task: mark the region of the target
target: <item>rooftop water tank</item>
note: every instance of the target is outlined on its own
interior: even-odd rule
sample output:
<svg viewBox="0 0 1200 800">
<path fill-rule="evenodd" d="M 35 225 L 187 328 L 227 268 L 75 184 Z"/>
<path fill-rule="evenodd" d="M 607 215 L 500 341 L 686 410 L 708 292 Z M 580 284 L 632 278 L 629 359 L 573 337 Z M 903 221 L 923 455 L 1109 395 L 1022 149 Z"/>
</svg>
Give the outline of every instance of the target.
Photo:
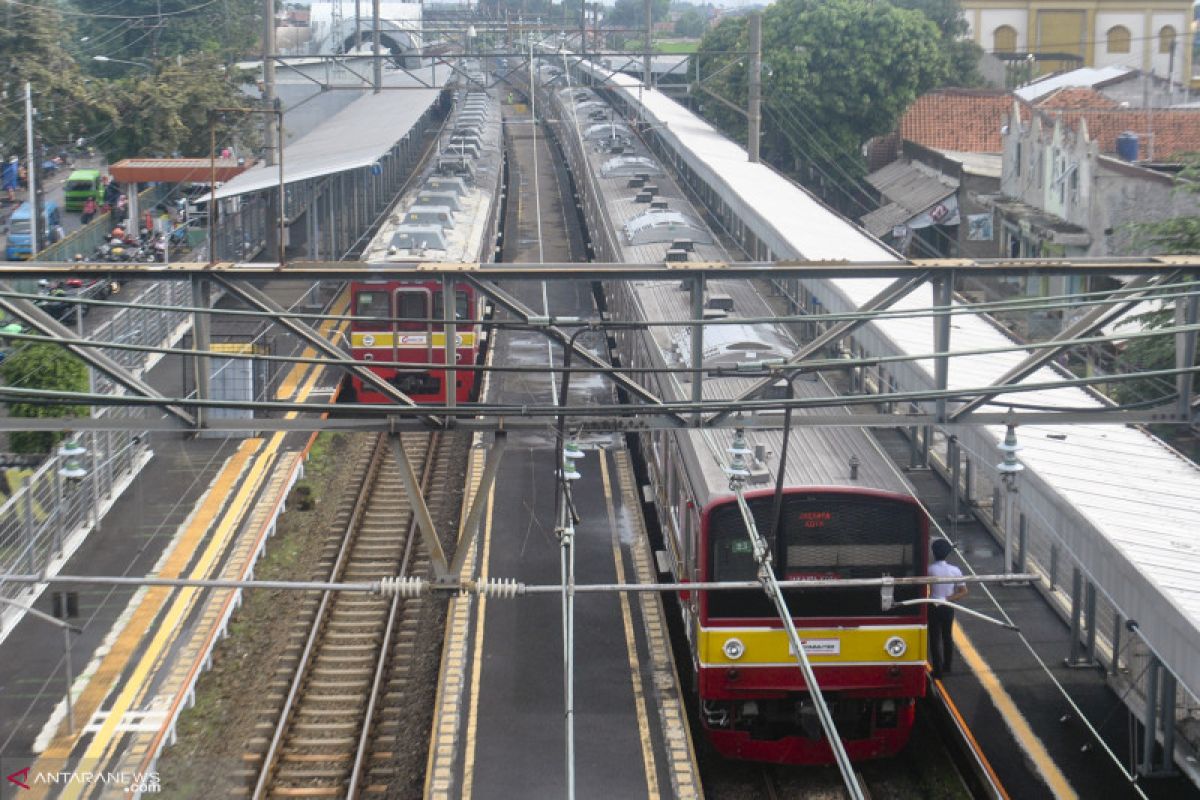
<svg viewBox="0 0 1200 800">
<path fill-rule="evenodd" d="M 1128 162 L 1136 162 L 1139 158 L 1139 138 L 1137 134 L 1128 130 L 1119 134 L 1116 139 L 1116 150 L 1119 157 Z"/>
</svg>

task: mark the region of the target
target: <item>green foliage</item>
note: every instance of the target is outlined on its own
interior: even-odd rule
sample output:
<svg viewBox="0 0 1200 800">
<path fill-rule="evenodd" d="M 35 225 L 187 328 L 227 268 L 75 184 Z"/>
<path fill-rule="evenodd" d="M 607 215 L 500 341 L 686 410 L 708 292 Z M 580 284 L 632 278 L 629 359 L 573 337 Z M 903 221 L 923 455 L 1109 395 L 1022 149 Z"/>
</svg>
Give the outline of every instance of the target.
<svg viewBox="0 0 1200 800">
<path fill-rule="evenodd" d="M 207 3 L 190 0 L 124 0 L 115 6 L 110 0 L 73 0 L 75 7 L 87 15 L 114 15 L 139 19 L 120 19 L 102 16 L 86 16 L 81 24 L 79 34 L 101 44 L 86 56 L 88 67 L 98 74 L 110 77 L 124 75 L 139 68 L 117 62 L 102 63 L 90 61 L 92 53 L 135 61 L 208 54 L 228 64 L 250 53 L 262 39 L 262 3 L 257 0 L 221 0 Z"/>
<path fill-rule="evenodd" d="M 634 28 L 640 31 L 645 29 L 645 13 L 643 0 L 617 0 L 613 7 L 604 18 L 604 27 Z M 651 11 L 653 21 L 657 22 L 666 19 L 670 5 L 670 0 L 652 0 Z"/>
<path fill-rule="evenodd" d="M 890 0 L 895 7 L 920 11 L 940 29 L 942 36 L 942 47 L 949 61 L 949 80 L 952 86 L 977 86 L 983 82 L 978 68 L 983 49 L 966 37 L 969 28 L 958 0 Z"/>
<path fill-rule="evenodd" d="M 26 81 L 31 84 L 34 106 L 37 111 L 36 128 L 42 142 L 56 148 L 68 142 L 83 131 L 93 128 L 111 118 L 111 110 L 93 96 L 74 60 L 61 44 L 73 35 L 74 28 L 50 5 L 16 5 L 9 2 L 0 14 L 0 140 L 4 154 L 24 153 L 24 94 Z"/>
<path fill-rule="evenodd" d="M 690 8 L 681 13 L 675 24 L 674 33 L 678 36 L 690 38 L 697 38 L 703 35 L 706 25 L 706 18 L 698 9 Z"/>
<path fill-rule="evenodd" d="M 153 74 L 143 71 L 110 83 L 111 101 L 121 121 L 120 126 L 109 139 L 106 149 L 111 159 L 135 154 L 149 156 L 179 154 L 186 156 L 207 156 L 210 148 L 208 109 L 223 107 L 241 107 L 250 105 L 235 83 L 239 76 L 226 70 L 213 55 L 200 54 L 190 58 L 171 62 Z M 261 115 L 239 115 L 218 123 L 218 142 L 239 141 L 239 150 L 250 149 L 260 142 Z"/>
<path fill-rule="evenodd" d="M 57 345 L 46 343 L 34 343 L 16 350 L 0 364 L 0 377 L 7 386 L 73 392 L 86 392 L 88 388 L 87 370 L 83 362 Z M 86 406 L 65 405 L 31 402 L 9 402 L 8 416 L 30 418 L 55 418 L 83 416 L 89 413 Z M 61 438 L 61 434 L 45 431 L 15 431 L 9 437 L 11 450 L 20 453 L 46 453 Z"/>
<path fill-rule="evenodd" d="M 869 138 L 893 130 L 900 113 L 922 93 L 945 83 L 950 67 L 937 26 L 920 12 L 863 0 L 783 0 L 767 8 L 763 18 L 764 114 L 762 149 L 763 157 L 788 172 L 797 172 L 807 162 L 827 171 L 833 167 L 855 174 L 862 174 L 860 147 Z M 748 51 L 747 19 L 739 17 L 725 19 L 701 41 L 701 73 L 710 89 L 739 107 L 745 107 L 747 92 L 745 57 L 728 55 L 729 51 Z M 745 118 L 699 91 L 702 114 L 731 135 L 745 142 Z"/>
</svg>

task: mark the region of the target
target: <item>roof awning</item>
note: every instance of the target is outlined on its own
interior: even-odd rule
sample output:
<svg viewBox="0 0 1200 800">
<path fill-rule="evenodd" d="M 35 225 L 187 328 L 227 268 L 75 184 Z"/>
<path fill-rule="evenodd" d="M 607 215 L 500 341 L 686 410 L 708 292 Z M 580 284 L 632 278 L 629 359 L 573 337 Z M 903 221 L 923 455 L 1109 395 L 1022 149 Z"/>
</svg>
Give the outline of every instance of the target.
<svg viewBox="0 0 1200 800">
<path fill-rule="evenodd" d="M 215 170 L 217 182 L 227 181 L 246 170 L 247 166 L 233 159 L 223 158 L 213 160 L 202 158 L 134 158 L 123 160 L 110 166 L 109 172 L 113 179 L 121 183 L 144 183 L 157 182 L 184 183 L 189 182 L 210 183 Z"/>
</svg>

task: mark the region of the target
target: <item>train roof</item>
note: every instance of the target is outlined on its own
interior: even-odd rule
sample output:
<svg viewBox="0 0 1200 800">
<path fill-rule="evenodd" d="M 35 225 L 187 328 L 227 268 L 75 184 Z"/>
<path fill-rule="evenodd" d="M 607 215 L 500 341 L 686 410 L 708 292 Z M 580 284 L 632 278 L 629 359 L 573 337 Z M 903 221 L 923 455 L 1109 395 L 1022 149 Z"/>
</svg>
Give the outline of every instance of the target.
<svg viewBox="0 0 1200 800">
<path fill-rule="evenodd" d="M 911 487 L 864 429 L 849 427 L 809 427 L 793 424 L 785 476 L 786 486 L 829 487 L 865 489 L 912 495 Z M 704 365 L 706 370 L 735 369 L 738 362 L 790 355 L 798 346 L 792 336 L 778 324 L 738 323 L 737 319 L 770 315 L 773 311 L 753 284 L 711 279 L 708 284 L 710 293 L 719 293 L 727 310 L 724 323 L 707 327 L 704 334 Z M 678 442 L 688 463 L 698 501 L 704 503 L 730 494 L 727 475 L 723 469 L 734 434 L 729 429 L 679 432 Z M 630 288 L 644 319 L 685 321 L 691 318 L 690 293 L 677 282 L 638 281 Z M 754 427 L 745 431 L 750 448 L 761 445 L 768 457 L 752 466 L 751 488 L 773 488 L 783 444 L 782 412 L 760 414 L 759 422 L 775 422 L 779 427 Z M 690 367 L 691 327 L 659 327 L 651 328 L 648 340 L 653 342 L 657 363 L 667 367 Z M 722 378 L 708 375 L 703 380 L 704 400 L 731 400 L 757 382 L 761 377 L 732 374 Z M 667 399 L 682 401 L 691 399 L 691 378 L 687 373 L 661 373 L 658 387 Z M 803 376 L 792 381 L 795 398 L 833 397 L 834 391 L 818 376 Z M 850 480 L 850 457 L 859 459 L 858 480 Z M 795 410 L 796 418 L 826 410 Z"/>
<path fill-rule="evenodd" d="M 372 262 L 436 260 L 440 261 L 491 262 L 490 241 L 485 241 L 490 230 L 502 168 L 500 115 L 495 101 L 488 93 L 459 91 L 458 107 L 440 135 L 437 154 L 424 168 L 424 173 L 390 210 L 386 219 L 363 253 L 363 260 Z M 480 146 L 464 148 L 455 142 L 462 137 L 457 131 L 467 122 L 477 128 Z M 444 170 L 457 171 L 465 174 L 445 175 Z"/>
</svg>

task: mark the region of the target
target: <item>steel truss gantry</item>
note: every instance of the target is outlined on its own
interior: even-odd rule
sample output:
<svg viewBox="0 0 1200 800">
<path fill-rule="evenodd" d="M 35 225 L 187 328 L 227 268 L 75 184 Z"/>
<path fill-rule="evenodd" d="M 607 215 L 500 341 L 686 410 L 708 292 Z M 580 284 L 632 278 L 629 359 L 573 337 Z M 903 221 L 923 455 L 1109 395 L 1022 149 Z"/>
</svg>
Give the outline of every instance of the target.
<svg viewBox="0 0 1200 800">
<path fill-rule="evenodd" d="M 631 397 L 631 404 L 567 409 L 573 429 L 588 431 L 631 431 L 687 427 L 731 427 L 735 411 L 752 415 L 738 424 L 778 426 L 778 421 L 754 419 L 753 411 L 814 405 L 812 401 L 759 399 L 768 387 L 799 372 L 842 369 L 882 363 L 886 358 L 829 359 L 822 352 L 881 315 L 925 282 L 933 283 L 933 307 L 915 312 L 931 320 L 935 353 L 921 355 L 934 361 L 934 384 L 930 390 L 842 396 L 817 403 L 820 412 L 797 416 L 795 424 L 829 426 L 895 426 L 1002 423 L 1007 417 L 999 406 L 1017 394 L 1051 386 L 1087 386 L 1139 377 L 1116 375 L 1078 378 L 1065 374 L 1053 384 L 1021 382 L 1072 347 L 1104 340 L 1091 334 L 1148 298 L 1166 295 L 1175 299 L 1176 323 L 1166 334 L 1176 337 L 1176 368 L 1148 374 L 1174 382 L 1178 394 L 1157 408 L 1108 408 L 1023 411 L 1022 422 L 1127 424 L 1137 422 L 1194 424 L 1200 406 L 1193 394 L 1199 290 L 1192 283 L 1200 274 L 1200 256 L 1084 260 L 920 260 L 872 263 L 781 262 L 499 264 L 294 262 L 282 266 L 253 264 L 177 265 L 44 263 L 0 264 L 0 306 L 49 339 L 58 341 L 134 394 L 117 396 L 51 392 L 0 386 L 0 400 L 157 407 L 170 415 L 170 426 L 204 427 L 213 430 L 399 430 L 460 428 L 466 430 L 543 428 L 563 410 L 548 398 L 544 404 L 419 406 L 315 331 L 314 315 L 284 310 L 260 288 L 267 282 L 339 282 L 359 278 L 467 281 L 515 318 L 498 325 L 537 330 L 584 363 L 568 369 L 602 374 Z M 250 310 L 196 308 L 196 350 L 160 349 L 167 354 L 207 358 L 207 318 L 220 313 L 251 314 L 279 326 L 322 354 L 317 358 L 278 359 L 325 364 L 359 376 L 392 397 L 394 404 L 369 406 L 211 400 L 202 390 L 195 398 L 165 398 L 98 351 L 121 344 L 80 340 L 3 280 L 102 276 L 128 279 L 181 280 L 218 284 Z M 705 279 L 890 278 L 892 282 L 853 314 L 816 318 L 825 328 L 781 364 L 761 367 L 762 380 L 733 401 L 704 401 L 699 387 L 706 376 L 702 348 L 693 346 L 687 371 L 695 377 L 691 399 L 666 403 L 645 380 L 646 370 L 614 365 L 577 342 L 571 331 L 584 327 L 608 331 L 662 322 L 546 316 L 535 312 L 515 297 L 510 286 L 521 281 L 578 281 L 671 280 L 691 290 L 694 319 L 678 324 L 691 328 L 693 344 L 701 342 L 700 329 L 723 322 L 702 318 Z M 1009 349 L 1027 352 L 1021 363 L 988 385 L 948 390 L 949 363 L 957 354 L 950 345 L 952 315 L 970 310 L 954 305 L 951 288 L 958 276 L 1027 276 L 1033 274 L 1104 274 L 1128 277 L 1124 287 L 1088 297 L 1095 307 L 1048 342 L 1012 345 Z M 314 412 L 294 418 L 206 419 L 206 410 L 216 407 Z M 116 429 L 136 422 L 138 429 L 164 427 L 164 421 L 110 419 L 69 421 L 73 429 Z M 2 419 L 0 429 L 61 428 L 63 420 Z M 893 413 L 853 414 L 839 407 L 882 403 L 899 410 Z M 559 365 L 503 365 L 492 369 L 555 371 Z M 454 327 L 455 318 L 433 320 Z M 489 367 L 460 367 L 485 372 Z"/>
</svg>

